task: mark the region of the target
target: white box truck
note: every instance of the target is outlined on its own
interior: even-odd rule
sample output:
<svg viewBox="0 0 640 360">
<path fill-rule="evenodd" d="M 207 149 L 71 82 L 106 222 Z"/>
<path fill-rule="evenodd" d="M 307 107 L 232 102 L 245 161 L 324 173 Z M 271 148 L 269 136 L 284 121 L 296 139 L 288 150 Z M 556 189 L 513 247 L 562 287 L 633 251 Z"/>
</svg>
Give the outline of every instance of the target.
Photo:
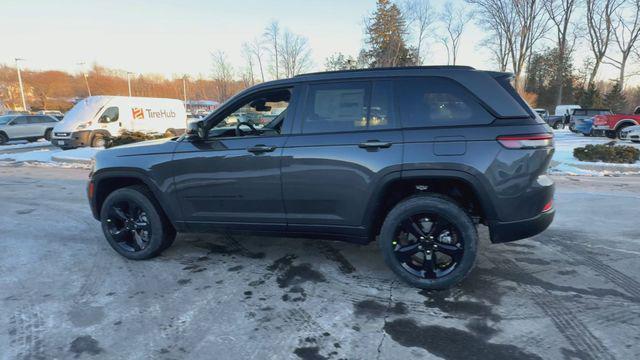
<svg viewBox="0 0 640 360">
<path fill-rule="evenodd" d="M 160 134 L 168 132 L 178 135 L 185 131 L 187 118 L 185 108 L 182 101 L 174 99 L 135 97 L 117 96 L 93 96 L 82 100 L 75 105 L 54 128 L 51 140 L 52 144 L 63 149 L 68 149 L 86 146 L 99 147 L 104 146 L 106 137 L 117 136 L 123 131 L 137 131 Z"/>
</svg>

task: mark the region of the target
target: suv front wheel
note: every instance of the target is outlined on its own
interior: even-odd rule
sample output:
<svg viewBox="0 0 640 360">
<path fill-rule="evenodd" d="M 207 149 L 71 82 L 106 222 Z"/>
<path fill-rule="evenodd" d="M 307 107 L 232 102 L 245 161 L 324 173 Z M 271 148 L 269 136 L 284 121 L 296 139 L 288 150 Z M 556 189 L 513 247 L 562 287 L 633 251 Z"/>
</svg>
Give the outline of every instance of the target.
<svg viewBox="0 0 640 360">
<path fill-rule="evenodd" d="M 462 281 L 472 269 L 476 259 L 478 239 L 476 227 L 469 215 L 452 200 L 443 196 L 435 194 L 414 196 L 402 201 L 391 210 L 384 221 L 378 240 L 385 262 L 402 280 L 416 287 L 424 289 L 445 289 Z"/>
<path fill-rule="evenodd" d="M 149 259 L 158 255 L 172 244 L 177 234 L 164 215 L 158 203 L 148 189 L 143 186 L 132 186 L 116 190 L 107 197 L 102 206 L 100 215 L 103 232 L 111 247 L 124 257 L 135 260 Z"/>
</svg>

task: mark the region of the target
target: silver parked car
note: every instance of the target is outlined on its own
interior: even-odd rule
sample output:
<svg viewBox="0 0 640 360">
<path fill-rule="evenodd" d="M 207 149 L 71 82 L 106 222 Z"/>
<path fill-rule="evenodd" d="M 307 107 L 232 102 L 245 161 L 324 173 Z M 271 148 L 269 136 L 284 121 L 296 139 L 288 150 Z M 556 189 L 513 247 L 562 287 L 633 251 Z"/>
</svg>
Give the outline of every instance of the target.
<svg viewBox="0 0 640 360">
<path fill-rule="evenodd" d="M 41 138 L 50 139 L 52 130 L 58 121 L 56 118 L 48 115 L 7 115 L 3 116 L 0 116 L 0 145 L 12 140 L 19 140 L 36 141 Z"/>
</svg>

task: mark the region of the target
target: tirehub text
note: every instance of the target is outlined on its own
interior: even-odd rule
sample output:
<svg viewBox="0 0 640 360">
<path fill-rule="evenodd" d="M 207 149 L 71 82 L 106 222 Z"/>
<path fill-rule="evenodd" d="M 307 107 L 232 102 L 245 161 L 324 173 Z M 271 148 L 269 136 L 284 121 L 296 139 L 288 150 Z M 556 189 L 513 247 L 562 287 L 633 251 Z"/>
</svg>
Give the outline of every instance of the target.
<svg viewBox="0 0 640 360">
<path fill-rule="evenodd" d="M 171 110 L 159 110 L 155 111 L 151 109 L 145 109 L 146 114 L 148 118 L 173 118 L 177 117 L 175 111 Z"/>
</svg>

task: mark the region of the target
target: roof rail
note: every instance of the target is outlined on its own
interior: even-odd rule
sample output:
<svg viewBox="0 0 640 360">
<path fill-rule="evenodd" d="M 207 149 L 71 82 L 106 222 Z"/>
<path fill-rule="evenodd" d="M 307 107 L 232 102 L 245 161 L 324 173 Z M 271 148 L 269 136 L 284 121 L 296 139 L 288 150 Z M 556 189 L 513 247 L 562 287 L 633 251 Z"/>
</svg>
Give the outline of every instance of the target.
<svg viewBox="0 0 640 360">
<path fill-rule="evenodd" d="M 386 70 L 425 70 L 442 69 L 465 70 L 474 70 L 476 69 L 470 66 L 452 65 L 433 65 L 431 66 L 417 66 L 395 67 L 366 68 L 362 69 L 339 70 L 331 71 L 326 71 L 307 73 L 297 75 L 294 77 L 299 77 L 312 75 L 333 74 L 345 73 L 362 72 L 377 71 Z"/>
</svg>

